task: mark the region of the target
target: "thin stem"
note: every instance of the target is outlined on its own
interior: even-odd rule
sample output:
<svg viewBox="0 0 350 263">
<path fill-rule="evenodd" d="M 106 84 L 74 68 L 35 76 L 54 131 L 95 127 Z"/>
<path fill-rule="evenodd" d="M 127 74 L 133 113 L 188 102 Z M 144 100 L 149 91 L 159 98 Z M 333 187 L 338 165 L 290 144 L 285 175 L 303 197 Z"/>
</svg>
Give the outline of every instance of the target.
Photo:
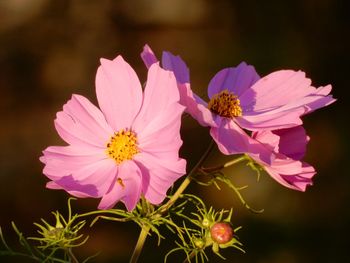
<svg viewBox="0 0 350 263">
<path fill-rule="evenodd" d="M 184 263 L 188 263 L 192 261 L 190 261 L 195 255 L 196 257 L 196 255 L 198 252 L 194 250 L 193 250 L 187 258 L 186 256 L 186 259 L 182 262 Z"/>
<path fill-rule="evenodd" d="M 176 201 L 184 191 L 190 183 L 194 174 L 195 174 L 202 164 L 206 159 L 209 155 L 210 151 L 211 151 L 214 144 L 214 143 L 215 142 L 211 141 L 207 149 L 199 160 L 196 164 L 192 169 L 185 179 L 179 187 L 173 196 L 169 199 L 167 203 L 163 205 L 163 208 L 159 211 L 162 213 L 166 212 Z"/>
<path fill-rule="evenodd" d="M 204 153 L 200 159 L 192 169 L 185 179 L 179 187 L 173 196 L 169 199 L 167 203 L 163 205 L 161 210 L 156 214 L 160 216 L 168 210 L 176 201 L 187 187 L 191 181 L 192 176 L 195 174 L 201 165 L 205 160 L 208 156 L 213 146 L 213 141 L 211 141 L 207 149 Z M 129 263 L 135 263 L 137 262 L 140 255 L 149 231 L 150 231 L 150 226 L 148 225 L 143 225 L 136 245 Z"/>
<path fill-rule="evenodd" d="M 78 259 L 77 259 L 73 253 L 71 248 L 70 248 L 66 250 L 68 255 L 71 260 L 71 262 L 75 263 L 79 263 Z"/>
<path fill-rule="evenodd" d="M 219 171 L 223 169 L 224 168 L 234 165 L 247 159 L 245 155 L 244 155 L 240 157 L 225 163 L 217 166 L 211 167 L 201 167 L 201 171 L 206 172 L 204 173 L 209 173 Z"/>
<path fill-rule="evenodd" d="M 142 229 L 139 236 L 138 240 L 133 252 L 132 256 L 130 260 L 130 263 L 135 263 L 137 262 L 142 250 L 144 244 L 147 237 L 148 233 L 150 229 L 150 226 L 148 225 L 143 225 Z"/>
<path fill-rule="evenodd" d="M 228 162 L 224 164 L 224 168 L 234 165 L 242 161 L 246 160 L 246 156 L 244 155 L 240 157 Z"/>
</svg>

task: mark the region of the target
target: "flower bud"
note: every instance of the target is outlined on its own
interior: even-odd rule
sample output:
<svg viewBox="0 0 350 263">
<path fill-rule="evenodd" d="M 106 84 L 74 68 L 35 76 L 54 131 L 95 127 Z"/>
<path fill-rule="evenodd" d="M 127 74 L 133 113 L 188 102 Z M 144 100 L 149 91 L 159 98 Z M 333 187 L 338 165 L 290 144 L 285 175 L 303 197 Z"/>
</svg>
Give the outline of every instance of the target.
<svg viewBox="0 0 350 263">
<path fill-rule="evenodd" d="M 211 227 L 210 231 L 211 237 L 213 241 L 219 244 L 225 244 L 232 240 L 233 236 L 233 230 L 230 224 L 225 222 L 217 222 Z"/>
<path fill-rule="evenodd" d="M 205 217 L 202 221 L 202 226 L 206 228 L 208 228 L 210 225 L 210 220 L 206 218 Z"/>
<path fill-rule="evenodd" d="M 205 242 L 201 239 L 195 239 L 194 242 L 195 247 L 201 249 L 205 246 Z"/>
</svg>

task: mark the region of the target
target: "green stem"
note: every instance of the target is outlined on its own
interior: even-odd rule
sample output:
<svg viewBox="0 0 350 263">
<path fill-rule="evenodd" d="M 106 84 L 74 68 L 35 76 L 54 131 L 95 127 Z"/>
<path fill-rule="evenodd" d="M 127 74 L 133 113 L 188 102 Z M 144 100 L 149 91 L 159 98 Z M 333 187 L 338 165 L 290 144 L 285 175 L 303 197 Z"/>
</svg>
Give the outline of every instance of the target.
<svg viewBox="0 0 350 263">
<path fill-rule="evenodd" d="M 220 165 L 212 167 L 202 167 L 201 170 L 202 171 L 206 173 L 210 173 L 214 172 L 219 171 L 227 167 L 234 165 L 247 159 L 245 155 L 242 156 L 235 159 Z"/>
<path fill-rule="evenodd" d="M 223 165 L 224 168 L 234 165 L 242 161 L 246 160 L 246 156 L 244 155 L 240 157 L 228 162 Z"/>
<path fill-rule="evenodd" d="M 160 213 L 164 213 L 165 212 L 172 206 L 181 195 L 190 183 L 194 175 L 209 155 L 210 151 L 211 151 L 214 144 L 214 143 L 215 142 L 211 141 L 207 149 L 199 160 L 196 164 L 192 169 L 185 179 L 179 187 L 173 196 L 169 199 L 167 203 L 163 205 L 162 210 L 161 208 Z"/>
<path fill-rule="evenodd" d="M 150 229 L 150 226 L 146 225 L 143 225 L 142 229 L 139 236 L 138 240 L 133 252 L 131 259 L 130 258 L 130 263 L 135 263 L 137 262 L 142 250 L 144 244 L 147 237 L 148 233 Z"/>
<path fill-rule="evenodd" d="M 70 248 L 66 250 L 68 255 L 71 260 L 72 263 L 79 263 L 79 262 L 73 253 L 71 248 Z"/>
<path fill-rule="evenodd" d="M 158 215 L 160 216 L 168 210 L 175 202 L 180 196 L 187 187 L 191 181 L 192 176 L 195 174 L 201 165 L 205 160 L 208 156 L 213 146 L 213 141 L 211 141 L 211 142 L 207 149 L 204 153 L 200 159 L 192 169 L 175 193 L 168 201 L 166 204 L 164 204 L 157 214 Z M 139 236 L 138 240 L 129 263 L 135 263 L 137 262 L 140 255 L 149 231 L 150 231 L 150 226 L 146 225 L 143 225 L 142 229 Z"/>
<path fill-rule="evenodd" d="M 186 256 L 186 259 L 182 262 L 184 263 L 188 263 L 192 261 L 190 261 L 195 255 L 196 257 L 196 255 L 198 252 L 194 250 L 193 250 L 187 258 Z"/>
<path fill-rule="evenodd" d="M 160 215 L 167 211 L 175 202 L 180 196 L 190 183 L 191 182 L 191 178 L 208 156 L 213 146 L 213 141 L 211 141 L 208 148 L 196 164 L 176 191 L 174 195 L 172 196 L 166 204 L 164 204 L 162 208 L 158 214 Z M 130 263 L 136 263 L 141 253 L 142 249 L 147 237 L 150 227 L 149 225 L 143 225 L 141 232 L 138 239 L 133 253 L 130 260 Z"/>
</svg>

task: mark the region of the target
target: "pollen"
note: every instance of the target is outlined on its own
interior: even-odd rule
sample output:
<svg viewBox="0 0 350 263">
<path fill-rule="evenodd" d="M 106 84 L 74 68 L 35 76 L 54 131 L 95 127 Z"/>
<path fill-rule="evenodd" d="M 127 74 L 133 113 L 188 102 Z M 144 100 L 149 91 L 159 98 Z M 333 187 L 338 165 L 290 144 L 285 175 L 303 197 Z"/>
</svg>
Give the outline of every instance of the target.
<svg viewBox="0 0 350 263">
<path fill-rule="evenodd" d="M 211 99 L 208 104 L 208 107 L 212 112 L 217 114 L 223 117 L 230 118 L 241 116 L 242 116 L 242 109 L 240 105 L 240 101 L 237 96 L 233 93 L 225 89 L 219 93 L 214 95 Z"/>
<path fill-rule="evenodd" d="M 119 131 L 114 133 L 110 140 L 107 144 L 106 153 L 109 157 L 115 160 L 117 164 L 120 164 L 126 160 L 132 160 L 134 155 L 138 153 L 139 151 L 138 147 L 137 146 L 137 139 L 136 134 L 132 131 L 122 129 L 122 130 Z M 122 181 L 120 184 L 123 185 Z"/>
</svg>

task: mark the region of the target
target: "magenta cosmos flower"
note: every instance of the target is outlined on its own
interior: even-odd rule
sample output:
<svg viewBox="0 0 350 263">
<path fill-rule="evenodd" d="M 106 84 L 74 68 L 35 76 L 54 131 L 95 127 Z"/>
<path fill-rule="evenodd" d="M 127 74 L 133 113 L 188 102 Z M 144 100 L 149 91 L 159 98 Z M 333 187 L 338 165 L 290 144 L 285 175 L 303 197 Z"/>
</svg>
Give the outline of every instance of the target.
<svg viewBox="0 0 350 263">
<path fill-rule="evenodd" d="M 179 102 L 179 93 L 173 72 L 164 70 L 156 63 L 149 68 L 147 82 L 144 93 L 136 73 L 119 55 L 115 60 L 101 59 L 101 66 L 97 69 L 96 82 L 96 91 L 99 109 L 83 96 L 75 95 L 63 106 L 63 111 L 57 113 L 55 124 L 56 129 L 62 139 L 70 145 L 66 146 L 51 146 L 44 150 L 41 160 L 45 165 L 43 172 L 52 181 L 47 184 L 48 189 L 63 189 L 75 196 L 101 198 L 98 208 L 103 209 L 111 208 L 120 200 L 124 203 L 129 211 L 133 209 L 142 194 L 151 203 L 158 204 L 163 201 L 170 186 L 185 173 L 186 161 L 180 158 L 178 154 L 182 141 L 179 134 L 181 118 L 184 108 Z"/>
<path fill-rule="evenodd" d="M 208 90 L 209 102 L 206 102 L 191 91 L 190 84 L 189 71 L 185 63 L 179 56 L 175 56 L 168 52 L 163 52 L 162 61 L 162 66 L 166 69 L 173 71 L 177 79 L 182 104 L 186 106 L 186 111 L 192 115 L 201 125 L 210 127 L 210 133 L 221 151 L 225 154 L 245 153 L 248 147 L 253 143 L 241 128 L 253 131 L 282 129 L 297 126 L 302 124 L 300 117 L 312 111 L 330 104 L 335 101 L 330 94 L 332 86 L 328 85 L 317 89 L 311 86 L 311 80 L 305 77 L 305 73 L 300 71 L 282 70 L 274 72 L 261 79 L 253 67 L 243 62 L 236 67 L 226 68 L 218 72 L 209 83 Z M 157 60 L 151 49 L 146 44 L 141 56 L 148 67 Z"/>
<path fill-rule="evenodd" d="M 250 153 L 248 154 L 267 171 L 271 176 L 273 178 L 282 185 L 295 190 L 304 191 L 308 185 L 312 185 L 312 178 L 316 173 L 314 168 L 310 165 L 300 160 L 304 157 L 306 150 L 306 146 L 310 138 L 306 134 L 304 128 L 301 126 L 291 128 L 283 129 L 272 131 L 263 131 L 253 132 L 252 137 L 264 145 L 264 147 L 272 153 L 274 157 L 273 161 L 269 163 L 264 162 L 258 155 Z"/>
</svg>

